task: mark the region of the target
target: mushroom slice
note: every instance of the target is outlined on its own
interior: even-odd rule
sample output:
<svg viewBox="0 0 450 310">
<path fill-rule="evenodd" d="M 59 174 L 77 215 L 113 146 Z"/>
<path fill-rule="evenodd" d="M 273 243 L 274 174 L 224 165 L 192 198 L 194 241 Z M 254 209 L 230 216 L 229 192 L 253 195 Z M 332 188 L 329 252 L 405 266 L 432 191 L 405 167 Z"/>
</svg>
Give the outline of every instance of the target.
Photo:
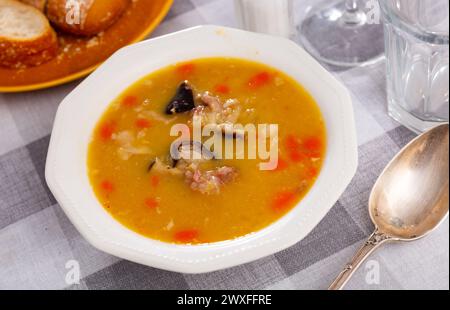
<svg viewBox="0 0 450 310">
<path fill-rule="evenodd" d="M 193 91 L 190 85 L 185 81 L 179 86 L 174 97 L 170 101 L 166 108 L 165 113 L 169 115 L 187 112 L 193 110 L 195 107 Z"/>
<path fill-rule="evenodd" d="M 191 162 L 198 160 L 210 160 L 215 159 L 215 154 L 205 147 L 201 142 L 197 141 L 189 140 L 181 141 L 173 143 L 170 150 L 170 154 L 172 159 L 174 163 L 175 168 L 180 159 Z"/>
</svg>

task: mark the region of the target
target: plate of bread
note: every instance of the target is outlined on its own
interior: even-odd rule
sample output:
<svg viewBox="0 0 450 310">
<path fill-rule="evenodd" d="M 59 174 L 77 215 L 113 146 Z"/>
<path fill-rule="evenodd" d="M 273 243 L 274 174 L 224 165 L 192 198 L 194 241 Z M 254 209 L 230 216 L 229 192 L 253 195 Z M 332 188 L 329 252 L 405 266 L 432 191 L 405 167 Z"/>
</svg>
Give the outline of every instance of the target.
<svg viewBox="0 0 450 310">
<path fill-rule="evenodd" d="M 165 16 L 171 7 L 173 0 L 0 0 L 0 92 L 19 92 L 46 88 L 58 85 L 86 76 L 117 50 L 124 46 L 138 41 L 149 35 Z"/>
</svg>

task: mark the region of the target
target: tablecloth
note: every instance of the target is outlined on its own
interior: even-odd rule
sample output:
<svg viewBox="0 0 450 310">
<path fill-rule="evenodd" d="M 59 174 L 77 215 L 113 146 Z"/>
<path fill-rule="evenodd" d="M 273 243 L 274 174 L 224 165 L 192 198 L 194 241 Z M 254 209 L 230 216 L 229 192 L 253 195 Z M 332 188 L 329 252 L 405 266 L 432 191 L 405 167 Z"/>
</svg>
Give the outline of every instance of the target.
<svg viewBox="0 0 450 310">
<path fill-rule="evenodd" d="M 0 94 L 0 289 L 325 289 L 373 229 L 367 210 L 367 203 L 371 188 L 383 168 L 402 146 L 415 137 L 413 133 L 390 118 L 386 110 L 385 64 L 382 62 L 372 66 L 333 71 L 334 75 L 347 86 L 353 96 L 359 148 L 359 167 L 356 175 L 346 191 L 324 219 L 306 238 L 291 248 L 251 263 L 212 273 L 193 275 L 169 272 L 136 264 L 107 254 L 95 249 L 83 239 L 59 207 L 46 185 L 44 177 L 46 154 L 55 113 L 59 103 L 80 81 L 45 90 L 16 94 Z M 412 243 L 387 245 L 372 256 L 369 262 L 363 265 L 348 285 L 346 289 L 449 289 L 449 220 L 428 237 Z M 236 26 L 232 0 L 176 0 L 169 14 L 152 36 L 157 36 L 199 24 L 213 24 Z M 74 260 L 79 265 L 81 277 L 78 285 L 67 280 L 68 273 Z"/>
</svg>

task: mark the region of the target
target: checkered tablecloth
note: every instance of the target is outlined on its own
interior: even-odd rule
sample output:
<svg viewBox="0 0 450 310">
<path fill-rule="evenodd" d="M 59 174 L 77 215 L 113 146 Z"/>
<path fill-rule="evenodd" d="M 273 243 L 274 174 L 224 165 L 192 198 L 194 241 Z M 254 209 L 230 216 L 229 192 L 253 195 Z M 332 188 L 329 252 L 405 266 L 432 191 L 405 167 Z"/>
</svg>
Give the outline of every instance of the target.
<svg viewBox="0 0 450 310">
<path fill-rule="evenodd" d="M 0 94 L 0 289 L 325 289 L 373 228 L 368 216 L 367 203 L 371 188 L 383 168 L 402 146 L 412 139 L 415 135 L 388 117 L 386 110 L 384 62 L 374 66 L 333 72 L 349 89 L 353 96 L 359 143 L 359 169 L 350 186 L 329 213 L 308 237 L 291 248 L 254 262 L 226 270 L 200 275 L 189 275 L 164 271 L 132 263 L 98 251 L 84 240 L 67 218 L 47 188 L 44 178 L 44 169 L 48 144 L 56 109 L 63 99 L 80 81 L 45 90 L 18 94 Z M 424 239 L 413 243 L 388 245 L 373 255 L 369 264 L 363 265 L 348 285 L 348 289 L 449 289 L 449 224 L 448 219 L 436 232 Z M 199 24 L 215 24 L 235 26 L 234 12 L 231 0 L 176 0 L 171 12 L 153 35 L 157 36 Z M 66 263 L 73 260 L 79 263 L 82 278 L 79 284 L 68 285 Z M 373 276 L 378 270 L 379 278 Z"/>
</svg>

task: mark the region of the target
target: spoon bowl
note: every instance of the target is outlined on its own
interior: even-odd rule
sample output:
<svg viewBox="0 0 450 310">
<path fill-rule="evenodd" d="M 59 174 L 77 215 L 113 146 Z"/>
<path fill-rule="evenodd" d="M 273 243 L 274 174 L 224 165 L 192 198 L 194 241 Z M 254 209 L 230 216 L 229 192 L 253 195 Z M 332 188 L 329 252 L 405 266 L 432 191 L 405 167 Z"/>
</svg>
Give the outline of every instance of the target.
<svg viewBox="0 0 450 310">
<path fill-rule="evenodd" d="M 369 200 L 369 212 L 372 220 L 378 229 L 393 238 L 405 241 L 410 241 L 423 237 L 436 228 L 448 213 L 449 207 L 449 125 L 445 124 L 425 133 L 412 141 L 392 160 L 375 184 Z"/>
<path fill-rule="evenodd" d="M 386 242 L 395 241 L 412 241 L 424 237 L 438 227 L 448 216 L 449 208 L 449 124 L 444 124 L 434 128 L 416 138 L 403 148 L 387 166 L 374 185 L 369 200 L 369 212 L 371 219 L 375 226 L 374 232 L 346 266 L 329 288 L 334 290 L 342 289 L 355 271 L 361 264 L 373 251 Z"/>
</svg>

